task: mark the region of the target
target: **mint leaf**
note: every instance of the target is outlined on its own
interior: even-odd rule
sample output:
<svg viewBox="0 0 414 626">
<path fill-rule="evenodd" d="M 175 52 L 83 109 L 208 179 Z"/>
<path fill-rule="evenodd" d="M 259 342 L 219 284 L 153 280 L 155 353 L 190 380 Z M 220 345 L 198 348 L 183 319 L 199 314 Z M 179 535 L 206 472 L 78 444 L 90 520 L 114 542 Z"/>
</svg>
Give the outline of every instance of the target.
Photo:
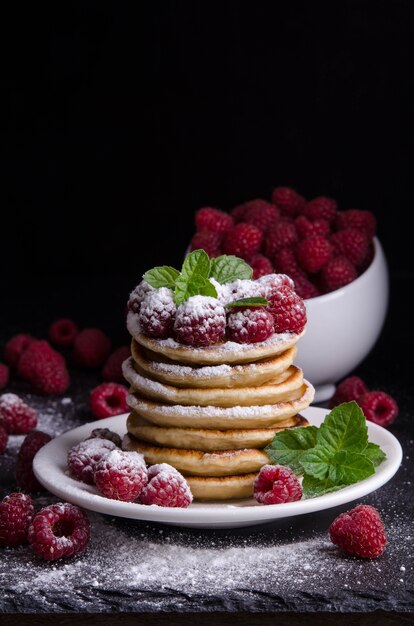
<svg viewBox="0 0 414 626">
<path fill-rule="evenodd" d="M 310 475 L 320 480 L 326 479 L 329 475 L 331 456 L 328 449 L 318 445 L 305 453 L 301 459 L 301 464 L 305 473 Z"/>
<path fill-rule="evenodd" d="M 221 284 L 230 283 L 238 279 L 251 279 L 253 274 L 252 268 L 244 261 L 236 256 L 228 255 L 223 255 L 212 259 L 211 264 L 210 277 L 214 279 Z"/>
<path fill-rule="evenodd" d="M 217 298 L 217 292 L 213 284 L 208 280 L 211 266 L 211 262 L 205 251 L 200 249 L 192 252 L 185 258 L 181 271 L 181 273 L 175 281 L 175 301 L 177 306 L 186 301 L 189 297 L 197 295 L 211 296 Z"/>
<path fill-rule="evenodd" d="M 386 455 L 380 447 L 379 445 L 369 442 L 367 446 L 363 452 L 364 456 L 371 460 L 375 467 L 379 465 L 387 458 Z"/>
<path fill-rule="evenodd" d="M 175 282 L 179 275 L 178 271 L 172 267 L 168 266 L 158 266 L 148 271 L 143 275 L 143 279 L 151 286 L 155 288 L 166 287 L 171 289 L 175 289 Z"/>
<path fill-rule="evenodd" d="M 273 463 L 290 467 L 295 474 L 303 474 L 303 469 L 301 463 L 301 459 L 307 450 L 314 447 L 316 442 L 316 437 L 318 429 L 313 425 L 308 427 L 299 427 L 292 429 L 286 429 L 276 434 L 272 441 L 265 449 L 265 451 Z"/>
<path fill-rule="evenodd" d="M 190 283 L 193 278 L 199 276 L 208 279 L 210 274 L 211 262 L 206 252 L 201 249 L 197 249 L 188 254 L 183 263 L 181 271 L 181 276 L 185 277 Z"/>
<path fill-rule="evenodd" d="M 345 450 L 341 450 L 334 455 L 329 468 L 329 479 L 335 484 L 344 484 L 349 485 L 369 477 L 376 472 L 373 462 L 361 453 L 352 452 Z"/>
<path fill-rule="evenodd" d="M 232 302 L 225 305 L 225 308 L 238 307 L 261 306 L 265 306 L 269 304 L 268 299 L 261 297 L 252 297 L 250 298 L 243 298 Z"/>
<path fill-rule="evenodd" d="M 306 498 L 310 498 L 320 496 L 332 492 L 336 491 L 345 487 L 345 484 L 334 484 L 329 478 L 322 480 L 320 480 L 309 475 L 305 475 L 303 479 L 302 486 L 303 494 Z"/>
<path fill-rule="evenodd" d="M 366 419 L 361 409 L 356 402 L 352 402 L 344 403 L 334 408 L 326 417 L 319 429 L 317 439 L 317 445 L 325 448 L 329 455 L 333 456 L 337 452 L 341 450 L 346 450 L 350 452 L 361 452 L 366 448 L 368 441 L 368 432 L 366 423 Z"/>
</svg>

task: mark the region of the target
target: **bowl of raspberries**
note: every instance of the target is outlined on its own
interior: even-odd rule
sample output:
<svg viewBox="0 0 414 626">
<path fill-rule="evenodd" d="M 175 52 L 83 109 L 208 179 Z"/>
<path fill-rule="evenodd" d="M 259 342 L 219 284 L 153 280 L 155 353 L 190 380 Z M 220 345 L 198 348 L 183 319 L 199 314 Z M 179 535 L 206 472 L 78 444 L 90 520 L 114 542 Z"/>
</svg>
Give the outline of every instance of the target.
<svg viewBox="0 0 414 626">
<path fill-rule="evenodd" d="M 241 257 L 253 267 L 253 279 L 275 272 L 286 274 L 294 280 L 296 292 L 305 300 L 308 320 L 307 331 L 300 344 L 298 363 L 316 389 L 316 400 L 321 401 L 332 396 L 336 383 L 352 371 L 368 354 L 374 345 L 382 329 L 388 305 L 388 269 L 383 249 L 376 235 L 376 219 L 372 212 L 353 208 L 341 210 L 335 199 L 323 196 L 307 200 L 294 189 L 287 187 L 276 187 L 269 200 L 255 199 L 236 206 L 229 213 L 209 206 L 197 210 L 195 217 L 196 231 L 190 243 L 190 250 L 203 248 L 211 258 L 225 254 Z"/>
</svg>

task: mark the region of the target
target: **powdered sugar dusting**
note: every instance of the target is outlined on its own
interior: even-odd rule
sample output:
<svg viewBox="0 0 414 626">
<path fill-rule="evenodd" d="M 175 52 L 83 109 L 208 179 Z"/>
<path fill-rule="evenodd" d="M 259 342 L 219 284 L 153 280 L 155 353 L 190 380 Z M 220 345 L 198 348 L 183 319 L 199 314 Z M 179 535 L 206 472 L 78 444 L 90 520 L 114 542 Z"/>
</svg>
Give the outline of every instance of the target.
<svg viewBox="0 0 414 626">
<path fill-rule="evenodd" d="M 5 393 L 0 396 L 0 409 L 3 408 L 7 408 L 15 406 L 17 404 L 21 404 L 22 400 L 16 394 L 10 393 Z"/>
<path fill-rule="evenodd" d="M 218 377 L 226 375 L 232 371 L 232 367 L 226 364 L 214 366 L 208 366 L 197 368 L 171 363 L 164 363 L 155 361 L 151 361 L 151 369 L 157 371 L 172 375 L 183 376 L 194 378 L 207 378 Z"/>
</svg>

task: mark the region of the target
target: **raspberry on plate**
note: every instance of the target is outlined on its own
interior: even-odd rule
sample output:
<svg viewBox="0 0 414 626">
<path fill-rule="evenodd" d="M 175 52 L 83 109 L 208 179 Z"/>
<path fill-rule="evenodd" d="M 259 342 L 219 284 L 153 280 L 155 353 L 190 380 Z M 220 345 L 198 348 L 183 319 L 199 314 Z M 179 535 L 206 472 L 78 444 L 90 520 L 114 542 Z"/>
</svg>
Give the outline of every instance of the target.
<svg viewBox="0 0 414 626">
<path fill-rule="evenodd" d="M 93 389 L 90 394 L 90 407 L 93 414 L 97 419 L 101 419 L 124 413 L 129 410 L 126 402 L 126 398 L 128 394 L 128 390 L 126 386 L 114 383 L 102 383 L 102 384 Z"/>
<path fill-rule="evenodd" d="M 139 313 L 140 307 L 143 300 L 148 293 L 155 289 L 144 280 L 142 280 L 134 289 L 130 294 L 127 306 L 128 310 L 135 313 Z"/>
<path fill-rule="evenodd" d="M 86 328 L 79 333 L 76 338 L 74 344 L 74 358 L 76 363 L 82 367 L 91 368 L 99 368 L 104 364 L 111 350 L 111 343 L 109 339 L 102 330 L 95 328 Z"/>
<path fill-rule="evenodd" d="M 249 260 L 249 264 L 253 270 L 253 280 L 257 280 L 259 278 L 267 275 L 273 273 L 273 267 L 271 262 L 268 258 L 261 254 L 257 254 Z"/>
<path fill-rule="evenodd" d="M 274 322 L 273 315 L 263 307 L 253 308 L 235 307 L 238 309 L 229 313 L 227 323 L 227 328 L 229 339 L 238 343 L 254 343 L 264 341 L 272 335 L 274 331 Z"/>
<path fill-rule="evenodd" d="M 373 507 L 369 505 L 359 505 L 349 511 L 340 514 L 330 526 L 329 531 L 331 541 L 341 549 L 349 554 L 359 557 L 366 558 L 375 558 L 379 556 L 383 553 L 387 541 L 385 529 L 381 518 L 377 510 Z"/>
<path fill-rule="evenodd" d="M 116 444 L 112 441 L 104 438 L 92 438 L 82 441 L 74 446 L 69 450 L 67 458 L 68 468 L 72 476 L 77 479 L 88 484 L 94 484 L 94 471 L 97 464 L 111 451 L 117 448 Z"/>
<path fill-rule="evenodd" d="M 6 344 L 5 349 L 5 359 L 8 364 L 12 367 L 17 368 L 20 358 L 23 353 L 29 346 L 29 345 L 35 341 L 35 338 L 27 334 L 18 334 L 10 339 Z"/>
<path fill-rule="evenodd" d="M 72 319 L 62 318 L 64 319 L 59 319 L 53 322 L 50 327 L 48 333 L 50 341 L 57 347 L 67 347 L 72 346 L 79 331 L 78 327 Z"/>
<path fill-rule="evenodd" d="M 365 210 L 351 209 L 337 213 L 335 224 L 338 231 L 347 228 L 353 228 L 364 231 L 370 241 L 374 237 L 376 230 L 376 219 L 373 213 Z"/>
<path fill-rule="evenodd" d="M 319 219 L 323 219 L 329 222 L 333 222 L 337 214 L 338 207 L 337 203 L 334 199 L 324 196 L 320 196 L 308 202 L 305 208 L 304 213 L 305 217 L 313 221 Z"/>
<path fill-rule="evenodd" d="M 7 546 L 11 547 L 26 543 L 28 540 L 28 531 L 34 515 L 34 508 L 30 496 L 20 493 L 11 493 L 4 498 L 0 503 L 0 546 Z"/>
<path fill-rule="evenodd" d="M 257 227 L 252 224 L 243 223 L 239 223 L 230 230 L 227 233 L 223 241 L 223 252 L 228 255 L 234 255 L 246 260 L 258 253 L 263 240 L 263 232 Z"/>
<path fill-rule="evenodd" d="M 172 333 L 177 309 L 174 299 L 174 294 L 172 290 L 166 287 L 162 287 L 148 293 L 142 302 L 139 315 L 139 321 L 143 333 L 149 337 L 158 338 L 166 338 Z"/>
<path fill-rule="evenodd" d="M 273 226 L 268 231 L 264 247 L 266 256 L 272 259 L 276 265 L 274 257 L 277 252 L 283 248 L 294 246 L 298 240 L 298 235 L 294 223 L 286 221 L 279 221 Z"/>
<path fill-rule="evenodd" d="M 208 255 L 211 258 L 218 257 L 221 253 L 221 243 L 224 236 L 220 233 L 215 232 L 211 231 L 203 230 L 195 233 L 191 241 L 190 246 L 191 251 L 198 249 L 203 249 Z"/>
<path fill-rule="evenodd" d="M 306 203 L 303 197 L 293 189 L 288 187 L 278 187 L 273 190 L 272 197 L 272 202 L 281 209 L 283 213 L 290 216 L 294 216 L 302 212 Z"/>
<path fill-rule="evenodd" d="M 280 210 L 274 205 L 264 200 L 258 199 L 247 203 L 248 206 L 245 221 L 256 226 L 265 233 L 276 221 L 280 215 Z"/>
<path fill-rule="evenodd" d="M 122 364 L 126 359 L 130 357 L 130 350 L 129 346 L 121 346 L 114 351 L 108 358 L 103 368 L 102 372 L 102 376 L 105 381 L 119 383 L 123 383 L 125 380 L 122 373 Z"/>
<path fill-rule="evenodd" d="M 128 502 L 135 501 L 148 481 L 148 474 L 143 455 L 136 452 L 128 452 L 116 449 L 110 452 L 95 466 L 94 476 L 94 480 L 97 487 L 105 497 Z"/>
<path fill-rule="evenodd" d="M 328 262 L 322 269 L 322 282 L 326 292 L 330 292 L 343 287 L 350 283 L 357 278 L 357 272 L 355 266 L 344 256 L 340 256 L 330 259 Z"/>
<path fill-rule="evenodd" d="M 37 424 L 37 414 L 36 410 L 28 405 L 20 398 L 16 394 L 10 393 L 0 395 L 0 425 L 10 434 L 24 434 L 29 432 L 35 428 Z"/>
<path fill-rule="evenodd" d="M 302 332 L 307 322 L 306 309 L 305 305 L 301 297 L 296 294 L 293 290 L 288 287 L 283 287 L 269 297 L 269 303 L 267 307 L 268 311 L 273 315 L 274 319 L 275 333 L 282 333 L 289 332 L 298 334 Z"/>
<path fill-rule="evenodd" d="M 324 236 L 314 236 L 302 240 L 298 245 L 296 251 L 297 258 L 303 269 L 310 273 L 317 273 L 325 266 L 332 256 L 333 252 L 333 248 L 329 241 Z"/>
<path fill-rule="evenodd" d="M 330 409 L 342 403 L 348 402 L 353 400 L 358 402 L 361 397 L 369 391 L 364 381 L 359 376 L 352 376 L 345 379 L 337 386 L 334 394 L 329 402 Z"/>
<path fill-rule="evenodd" d="M 117 447 L 121 448 L 121 437 L 116 433 L 107 428 L 97 428 L 92 430 L 90 435 L 88 439 L 98 438 L 108 440 L 114 443 Z"/>
<path fill-rule="evenodd" d="M 5 453 L 4 452 L 6 451 L 8 442 L 8 434 L 4 427 L 0 424 L 0 455 Z"/>
<path fill-rule="evenodd" d="M 62 355 L 53 349 L 47 341 L 42 340 L 40 341 L 34 341 L 24 352 L 19 360 L 18 371 L 22 377 L 30 382 L 38 393 L 45 395 L 63 394 L 67 389 L 70 382 L 65 360 Z"/>
<path fill-rule="evenodd" d="M 191 504 L 193 497 L 187 482 L 180 472 L 170 465 L 165 463 L 152 465 L 148 470 L 148 482 L 141 492 L 139 498 L 140 502 L 146 505 L 156 505 L 164 507 L 169 507 L 186 508 Z"/>
<path fill-rule="evenodd" d="M 290 468 L 278 465 L 272 465 L 268 464 L 263 466 L 260 471 L 254 482 L 254 496 L 257 501 L 262 504 L 278 504 L 300 500 L 302 496 L 302 488 L 300 482 Z"/>
<path fill-rule="evenodd" d="M 344 255 L 354 266 L 359 267 L 364 262 L 367 256 L 369 247 L 369 240 L 364 232 L 353 228 L 347 228 L 333 234 L 331 237 L 331 242 L 337 254 Z"/>
<path fill-rule="evenodd" d="M 371 391 L 366 393 L 357 400 L 367 420 L 375 423 L 381 426 L 386 427 L 393 423 L 398 415 L 399 409 L 395 400 L 387 393 L 380 391 Z"/>
<path fill-rule="evenodd" d="M 198 231 L 206 230 L 218 233 L 224 233 L 228 231 L 232 228 L 234 222 L 232 216 L 218 209 L 211 207 L 205 207 L 198 210 L 195 217 L 196 227 Z"/>
<path fill-rule="evenodd" d="M 71 557 L 85 549 L 89 541 L 90 535 L 90 524 L 86 513 L 78 507 L 72 504 L 59 502 L 46 507 L 36 514 L 29 528 L 28 538 L 33 550 L 37 555 L 45 560 L 56 560 L 62 558 Z"/>
<path fill-rule="evenodd" d="M 31 431 L 25 438 L 18 453 L 16 465 L 16 478 L 18 486 L 25 492 L 33 493 L 44 490 L 42 486 L 37 480 L 33 472 L 32 463 L 34 457 L 40 448 L 41 448 L 51 440 L 50 435 L 41 431 Z"/>
<path fill-rule="evenodd" d="M 174 328 L 175 333 L 179 341 L 185 344 L 197 347 L 206 346 L 216 343 L 222 339 L 225 333 L 226 321 L 226 315 L 224 307 L 217 299 L 206 296 L 193 296 L 178 307 Z"/>
<path fill-rule="evenodd" d="M 6 387 L 9 381 L 9 370 L 8 366 L 2 363 L 0 363 L 0 390 Z"/>
</svg>

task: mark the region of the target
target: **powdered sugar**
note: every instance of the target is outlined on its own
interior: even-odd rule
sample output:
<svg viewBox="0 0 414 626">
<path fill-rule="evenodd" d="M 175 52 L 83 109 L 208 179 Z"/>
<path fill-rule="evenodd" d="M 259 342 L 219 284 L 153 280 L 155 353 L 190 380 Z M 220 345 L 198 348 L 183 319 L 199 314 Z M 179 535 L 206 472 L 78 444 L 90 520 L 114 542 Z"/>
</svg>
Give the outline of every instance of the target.
<svg viewBox="0 0 414 626">
<path fill-rule="evenodd" d="M 188 366 L 171 363 L 164 363 L 155 361 L 151 361 L 151 369 L 173 375 L 182 376 L 193 378 L 210 378 L 223 376 L 229 374 L 232 370 L 231 366 L 225 364 L 214 366 L 206 366 L 197 368 Z M 237 369 L 237 367 L 233 369 Z"/>
<path fill-rule="evenodd" d="M 0 396 L 0 411 L 2 407 L 3 408 L 6 408 L 15 406 L 16 404 L 20 404 L 23 402 L 22 401 L 18 395 L 11 393 L 5 393 Z"/>
<path fill-rule="evenodd" d="M 166 337 L 172 330 L 177 309 L 175 304 L 172 290 L 164 287 L 150 291 L 147 293 L 141 303 L 139 315 L 139 322 L 146 334 L 152 337 Z"/>
</svg>

